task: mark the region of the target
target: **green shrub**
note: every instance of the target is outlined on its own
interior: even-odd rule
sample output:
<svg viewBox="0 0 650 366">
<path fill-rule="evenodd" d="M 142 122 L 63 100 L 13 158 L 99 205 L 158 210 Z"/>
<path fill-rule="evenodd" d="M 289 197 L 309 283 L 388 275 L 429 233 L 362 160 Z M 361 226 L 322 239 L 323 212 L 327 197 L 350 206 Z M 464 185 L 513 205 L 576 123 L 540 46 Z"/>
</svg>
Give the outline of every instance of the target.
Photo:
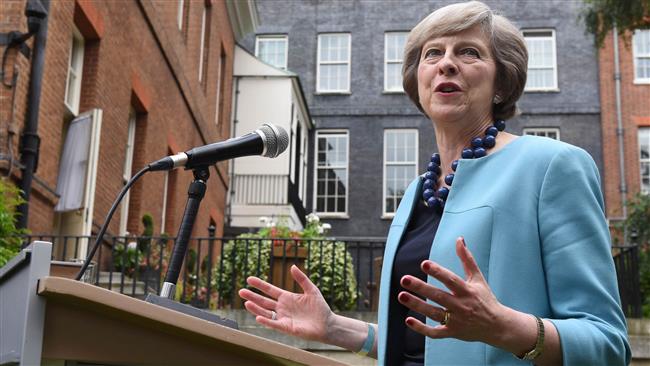
<svg viewBox="0 0 650 366">
<path fill-rule="evenodd" d="M 16 211 L 17 206 L 25 202 L 20 195 L 20 191 L 15 185 L 5 178 L 0 178 L 0 267 L 4 266 L 10 259 L 20 252 L 22 241 L 20 235 L 27 233 L 27 230 L 17 228 L 16 225 L 19 215 Z"/>
<path fill-rule="evenodd" d="M 225 243 L 223 249 L 223 257 L 217 257 L 212 276 L 212 286 L 218 293 L 223 302 L 229 303 L 231 299 L 237 301 L 238 297 L 235 293 L 237 289 L 248 287 L 245 281 L 247 276 L 254 275 L 268 281 L 271 268 L 271 249 L 275 246 L 283 246 L 285 241 L 276 239 L 286 239 L 286 253 L 290 255 L 296 246 L 309 248 L 308 255 L 305 264 L 306 271 L 311 279 L 320 289 L 325 299 L 334 310 L 353 310 L 358 298 L 355 271 L 351 254 L 347 251 L 343 242 L 328 240 L 323 236 L 324 232 L 329 225 L 321 224 L 317 216 L 310 214 L 307 219 L 307 224 L 302 232 L 294 232 L 284 225 L 280 225 L 263 228 L 254 234 L 243 234 Z M 291 264 L 292 259 L 287 257 L 287 264 Z"/>
</svg>

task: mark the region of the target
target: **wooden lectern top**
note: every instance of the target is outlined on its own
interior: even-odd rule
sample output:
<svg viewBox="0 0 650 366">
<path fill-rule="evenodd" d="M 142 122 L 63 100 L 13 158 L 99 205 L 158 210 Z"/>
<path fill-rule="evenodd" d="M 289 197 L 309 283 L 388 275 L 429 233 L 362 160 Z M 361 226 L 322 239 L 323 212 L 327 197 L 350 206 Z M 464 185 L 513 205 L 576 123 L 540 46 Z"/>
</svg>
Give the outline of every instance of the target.
<svg viewBox="0 0 650 366">
<path fill-rule="evenodd" d="M 44 277 L 39 280 L 38 294 L 47 299 L 42 354 L 43 359 L 59 359 L 98 363 L 138 365 L 334 365 L 346 365 L 338 361 L 181 313 L 88 284 L 60 277 Z"/>
</svg>

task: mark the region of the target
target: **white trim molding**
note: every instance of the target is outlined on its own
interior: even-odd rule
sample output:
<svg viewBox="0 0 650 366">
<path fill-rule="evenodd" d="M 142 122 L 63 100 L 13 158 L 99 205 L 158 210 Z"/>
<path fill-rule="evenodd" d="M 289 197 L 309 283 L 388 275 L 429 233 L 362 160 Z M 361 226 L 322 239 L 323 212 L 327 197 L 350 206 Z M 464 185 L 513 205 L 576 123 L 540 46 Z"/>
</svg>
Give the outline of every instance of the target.
<svg viewBox="0 0 650 366">
<path fill-rule="evenodd" d="M 383 167 L 382 190 L 382 218 L 392 217 L 395 213 L 403 195 L 410 182 L 418 175 L 418 129 L 385 129 L 383 141 Z M 388 185 L 388 167 L 396 168 L 399 167 L 407 169 L 401 169 L 401 177 L 395 177 L 394 172 L 391 178 L 396 184 L 396 190 L 390 197 L 387 195 Z M 393 209 L 390 212 L 387 208 L 388 199 L 392 200 Z M 409 167 L 414 168 L 409 172 Z M 400 195 L 399 193 L 400 188 L 402 190 Z M 393 135 L 391 139 L 389 135 Z"/>
<path fill-rule="evenodd" d="M 633 35 L 633 52 L 634 74 L 634 84 L 650 84 L 650 29 L 645 29 L 641 30 L 636 30 Z M 642 76 L 639 75 L 642 68 L 644 70 Z"/>
<path fill-rule="evenodd" d="M 536 128 L 523 128 L 523 135 L 529 135 L 545 137 L 551 138 L 560 141 L 560 128 L 547 128 L 549 127 L 540 128 L 534 127 Z"/>
<path fill-rule="evenodd" d="M 554 29 L 523 29 L 522 32 L 526 42 L 529 54 L 528 65 L 528 77 L 524 92 L 559 92 L 558 81 L 557 49 L 556 40 L 556 34 Z"/>
<path fill-rule="evenodd" d="M 316 92 L 319 94 L 345 94 L 350 93 L 351 65 L 351 37 L 350 33 L 318 33 L 317 58 L 316 85 Z M 329 85 L 325 89 L 321 82 L 321 68 L 329 66 L 347 66 L 347 80 L 344 80 L 343 87 L 334 88 Z M 326 39 L 330 42 L 333 40 L 337 42 L 337 56 L 334 60 L 329 50 L 327 59 L 323 61 L 323 49 L 322 42 Z M 336 84 L 341 84 L 340 78 Z M 342 76 L 337 74 L 337 77 Z"/>
<path fill-rule="evenodd" d="M 266 34 L 264 35 L 257 35 L 255 45 L 255 56 L 262 61 L 277 68 L 281 69 L 286 70 L 288 66 L 288 36 L 285 34 Z M 276 53 L 272 54 L 275 56 L 261 54 L 262 49 L 259 44 L 267 42 L 272 44 L 276 47 L 280 44 L 282 44 L 284 48 L 283 55 L 283 60 L 278 60 L 278 54 Z"/>
<path fill-rule="evenodd" d="M 401 71 L 403 62 L 403 52 L 408 32 L 385 32 L 384 43 L 384 93 L 405 93 L 402 84 L 402 75 Z M 389 71 L 389 65 L 391 65 L 393 71 Z M 389 81 L 398 81 L 394 79 L 400 80 L 397 83 Z M 397 75 L 393 74 L 396 68 Z"/>
<path fill-rule="evenodd" d="M 347 218 L 348 211 L 349 195 L 349 134 L 348 130 L 318 130 L 315 135 L 314 174 L 313 211 L 320 216 Z M 338 179 L 334 183 L 334 188 L 333 197 L 330 197 L 328 190 L 328 178 L 324 179 L 323 194 L 319 194 L 319 171 L 327 171 L 332 169 L 345 170 L 345 179 L 342 181 L 345 191 L 343 195 L 338 194 Z M 332 163 L 328 161 L 319 162 L 319 139 L 330 137 L 338 139 L 344 138 L 343 146 L 339 146 L 339 142 L 337 141 L 337 150 L 333 152 L 334 154 L 338 155 Z M 334 198 L 334 209 L 328 208 L 328 199 Z M 344 199 L 344 206 L 343 211 L 339 210 L 339 199 Z M 325 200 L 319 206 L 319 198 Z M 346 150 L 343 151 L 338 150 L 342 147 Z M 341 153 L 344 157 L 339 160 Z"/>
</svg>

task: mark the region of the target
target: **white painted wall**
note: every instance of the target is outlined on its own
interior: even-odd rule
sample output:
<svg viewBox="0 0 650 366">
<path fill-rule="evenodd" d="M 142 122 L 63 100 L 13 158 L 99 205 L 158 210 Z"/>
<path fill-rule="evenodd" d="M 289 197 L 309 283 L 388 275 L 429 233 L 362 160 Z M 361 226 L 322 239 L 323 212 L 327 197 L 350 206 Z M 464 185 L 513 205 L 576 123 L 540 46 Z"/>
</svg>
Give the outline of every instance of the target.
<svg viewBox="0 0 650 366">
<path fill-rule="evenodd" d="M 234 135 L 238 136 L 255 130 L 264 123 L 271 123 L 283 128 L 289 133 L 291 117 L 291 80 L 287 78 L 273 78 L 247 77 L 239 80 L 239 93 L 237 103 L 237 118 L 238 122 L 235 126 Z M 288 174 L 290 165 L 288 149 L 284 153 L 273 159 L 257 156 L 240 158 L 235 161 L 235 174 Z"/>
</svg>

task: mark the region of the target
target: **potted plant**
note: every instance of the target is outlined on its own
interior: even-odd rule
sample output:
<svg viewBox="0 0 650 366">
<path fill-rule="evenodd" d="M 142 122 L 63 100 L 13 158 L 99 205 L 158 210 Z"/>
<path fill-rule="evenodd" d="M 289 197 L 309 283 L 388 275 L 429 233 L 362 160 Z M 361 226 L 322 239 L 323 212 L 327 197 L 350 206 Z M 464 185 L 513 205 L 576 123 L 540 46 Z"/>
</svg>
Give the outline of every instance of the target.
<svg viewBox="0 0 650 366">
<path fill-rule="evenodd" d="M 310 213 L 307 217 L 307 224 L 303 231 L 292 231 L 285 225 L 270 225 L 253 234 L 243 234 L 225 243 L 222 251 L 223 255 L 217 259 L 212 276 L 212 286 L 219 295 L 221 304 L 229 304 L 234 307 L 240 307 L 241 303 L 236 293 L 239 289 L 248 286 L 245 282 L 247 276 L 255 275 L 265 280 L 271 279 L 274 284 L 291 291 L 300 291 L 288 272 L 291 265 L 295 264 L 305 271 L 313 282 L 317 285 L 332 308 L 336 310 L 350 310 L 354 308 L 357 300 L 356 279 L 352 257 L 342 242 L 326 238 L 325 234 L 330 224 L 322 224 L 316 215 Z"/>
</svg>

